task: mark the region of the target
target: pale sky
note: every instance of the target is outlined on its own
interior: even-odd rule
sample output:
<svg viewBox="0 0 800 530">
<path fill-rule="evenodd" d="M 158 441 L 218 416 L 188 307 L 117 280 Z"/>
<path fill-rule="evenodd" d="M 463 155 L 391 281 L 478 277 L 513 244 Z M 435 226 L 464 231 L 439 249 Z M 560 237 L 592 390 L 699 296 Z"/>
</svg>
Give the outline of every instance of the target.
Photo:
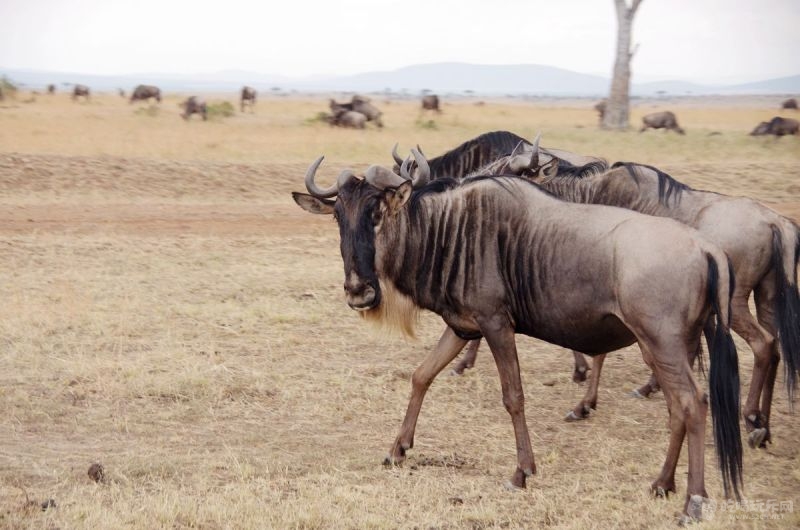
<svg viewBox="0 0 800 530">
<path fill-rule="evenodd" d="M 0 67 L 94 74 L 167 73 L 207 73 L 223 70 L 241 70 L 294 77 L 391 70 L 408 65 L 450 61 L 483 64 L 545 64 L 585 73 L 611 75 L 617 27 L 612 0 L 288 0 L 283 2 L 231 0 L 0 0 Z M 641 44 L 632 64 L 635 82 L 675 78 L 708 83 L 758 80 L 800 74 L 800 0 L 644 0 L 634 21 L 634 41 Z"/>
</svg>

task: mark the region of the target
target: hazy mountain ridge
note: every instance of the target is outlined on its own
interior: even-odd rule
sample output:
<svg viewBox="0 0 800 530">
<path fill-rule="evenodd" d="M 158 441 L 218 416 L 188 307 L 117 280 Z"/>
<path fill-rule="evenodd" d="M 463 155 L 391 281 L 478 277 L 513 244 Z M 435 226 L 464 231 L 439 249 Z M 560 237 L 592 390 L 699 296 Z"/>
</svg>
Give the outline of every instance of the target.
<svg viewBox="0 0 800 530">
<path fill-rule="evenodd" d="M 406 93 L 413 96 L 424 90 L 454 94 L 473 93 L 477 95 L 523 95 L 601 97 L 608 93 L 610 82 L 608 77 L 581 73 L 550 66 L 527 64 L 505 65 L 485 65 L 462 63 L 437 63 L 409 66 L 389 71 L 368 72 L 344 76 L 295 78 L 271 74 L 234 70 L 200 74 L 174 74 L 150 73 L 115 75 L 99 75 L 0 68 L 0 73 L 30 89 L 42 89 L 51 82 L 63 86 L 76 83 L 85 84 L 98 91 L 108 91 L 120 88 L 130 90 L 139 83 L 155 84 L 167 91 L 190 92 L 222 92 L 237 91 L 245 84 L 253 86 L 262 91 L 279 88 L 283 91 L 317 92 L 342 91 Z M 667 94 L 675 96 L 692 95 L 796 94 L 800 92 L 800 75 L 740 84 L 720 85 L 707 85 L 678 80 L 672 80 L 632 84 L 632 95 L 637 96 Z"/>
</svg>

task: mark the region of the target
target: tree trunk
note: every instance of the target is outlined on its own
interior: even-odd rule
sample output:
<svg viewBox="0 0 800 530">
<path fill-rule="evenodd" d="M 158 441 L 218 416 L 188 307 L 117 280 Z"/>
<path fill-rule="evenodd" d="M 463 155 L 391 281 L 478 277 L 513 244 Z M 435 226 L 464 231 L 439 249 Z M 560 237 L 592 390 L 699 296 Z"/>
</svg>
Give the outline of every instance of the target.
<svg viewBox="0 0 800 530">
<path fill-rule="evenodd" d="M 615 0 L 618 24 L 617 47 L 616 57 L 610 91 L 602 124 L 604 128 L 621 130 L 629 128 L 629 97 L 630 75 L 630 61 L 635 51 L 630 50 L 632 21 L 637 10 L 642 0 L 633 0 L 630 9 L 624 0 Z"/>
</svg>

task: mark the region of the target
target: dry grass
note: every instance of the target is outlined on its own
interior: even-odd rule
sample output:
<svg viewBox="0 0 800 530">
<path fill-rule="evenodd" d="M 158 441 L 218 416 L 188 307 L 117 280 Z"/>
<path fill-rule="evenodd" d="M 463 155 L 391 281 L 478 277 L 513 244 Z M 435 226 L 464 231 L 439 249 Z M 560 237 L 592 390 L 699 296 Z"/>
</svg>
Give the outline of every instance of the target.
<svg viewBox="0 0 800 530">
<path fill-rule="evenodd" d="M 590 101 L 565 103 L 560 106 L 502 101 L 476 106 L 469 101 L 446 104 L 434 130 L 417 128 L 417 103 L 375 101 L 386 111 L 385 130 L 346 131 L 306 121 L 326 106 L 326 99 L 264 99 L 253 113 L 207 123 L 179 119 L 179 96 L 169 97 L 153 117 L 108 94 L 76 105 L 63 94 L 0 108 L 0 474 L 0 528 L 537 528 L 672 528 L 687 484 L 685 454 L 678 468 L 678 496 L 663 502 L 650 499 L 647 487 L 660 468 L 667 444 L 666 411 L 661 397 L 638 402 L 623 395 L 646 378 L 647 371 L 634 347 L 608 358 L 597 411 L 586 423 L 566 424 L 561 419 L 584 390 L 572 383 L 569 352 L 525 337 L 518 338 L 527 410 L 539 472 L 525 492 L 509 493 L 501 487 L 515 465 L 512 427 L 500 400 L 498 376 L 486 351 L 475 369 L 462 378 L 441 377 L 432 385 L 420 418 L 415 447 L 403 468 L 380 467 L 405 411 L 411 374 L 443 329 L 436 315 L 423 315 L 416 344 L 371 332 L 342 301 L 337 229 L 330 219 L 305 214 L 290 201 L 289 191 L 301 189 L 304 167 L 319 154 L 328 155 L 321 173 L 331 179 L 345 164 L 360 169 L 373 162 L 389 163 L 392 144 L 420 145 L 434 155 L 484 131 L 507 128 L 530 138 L 543 129 L 545 144 L 608 157 L 654 163 L 697 187 L 755 196 L 796 217 L 800 212 L 800 138 L 758 140 L 745 135 L 754 124 L 777 113 L 762 104 L 673 107 L 688 135 L 597 132 Z M 738 511 L 738 522 L 719 512 L 706 528 L 799 526 L 800 522 L 800 423 L 780 389 L 773 408 L 774 445 L 767 451 L 746 451 L 744 492 L 749 500 L 794 500 L 794 512 L 781 521 L 751 520 L 756 511 Z M 709 432 L 706 473 L 709 495 L 720 501 L 722 494 Z M 93 461 L 105 465 L 105 482 L 95 483 L 86 474 Z M 752 354 L 739 340 L 742 371 L 749 377 Z M 58 505 L 44 511 L 25 502 L 51 499 Z"/>
</svg>

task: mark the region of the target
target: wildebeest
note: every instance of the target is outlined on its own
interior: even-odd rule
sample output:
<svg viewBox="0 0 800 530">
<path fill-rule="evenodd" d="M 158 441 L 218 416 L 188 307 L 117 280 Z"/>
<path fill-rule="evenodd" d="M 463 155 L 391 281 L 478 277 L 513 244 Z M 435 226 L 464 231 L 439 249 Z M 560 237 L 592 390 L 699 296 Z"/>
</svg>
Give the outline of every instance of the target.
<svg viewBox="0 0 800 530">
<path fill-rule="evenodd" d="M 341 109 L 334 114 L 329 116 L 329 123 L 333 126 L 338 126 L 348 128 L 365 129 L 367 118 L 363 113 Z"/>
<path fill-rule="evenodd" d="M 151 85 L 145 85 L 139 84 L 134 90 L 130 98 L 130 103 L 137 101 L 143 101 L 148 102 L 151 98 L 160 103 L 161 101 L 161 92 L 158 87 Z"/>
<path fill-rule="evenodd" d="M 754 366 L 748 397 L 743 409 L 751 446 L 764 448 L 771 439 L 769 424 L 772 396 L 780 357 L 778 345 L 783 352 L 787 387 L 791 401 L 797 382 L 797 373 L 800 367 L 800 305 L 796 269 L 800 256 L 800 226 L 755 200 L 693 189 L 652 166 L 619 162 L 606 172 L 601 165 L 578 167 L 554 157 L 543 164 L 535 151 L 521 156 L 522 162 L 505 166 L 502 170 L 525 175 L 557 197 L 573 202 L 617 206 L 656 216 L 668 217 L 692 227 L 728 255 L 736 280 L 731 303 L 732 328 L 748 343 L 754 353 Z M 596 356 L 591 384 L 584 398 L 571 413 L 572 419 L 584 418 L 597 403 L 597 385 L 604 356 Z M 756 318 L 749 311 L 748 300 L 755 293 Z M 638 392 L 645 395 L 654 388 L 652 381 Z M 498 171 L 488 166 L 485 171 L 492 173 Z M 528 156 L 536 162 L 526 162 Z M 502 158 L 495 166 L 503 165 Z"/>
<path fill-rule="evenodd" d="M 664 389 L 669 411 L 671 433 L 665 462 L 651 489 L 656 492 L 676 491 L 674 477 L 683 440 L 688 432 L 689 468 L 684 518 L 701 519 L 701 499 L 708 497 L 704 483 L 704 450 L 705 420 L 709 401 L 693 376 L 686 353 L 697 348 L 704 325 L 713 314 L 716 318 L 709 378 L 711 407 L 718 461 L 726 494 L 732 489 L 738 499 L 741 480 L 742 450 L 739 429 L 739 386 L 737 353 L 728 326 L 731 281 L 727 258 L 721 250 L 681 223 L 624 209 L 564 202 L 519 177 L 479 177 L 462 180 L 440 179 L 427 185 L 426 166 L 416 150 L 412 150 L 420 168 L 414 181 L 379 166 L 370 166 L 362 180 L 346 169 L 331 187 L 323 190 L 314 181 L 322 156 L 311 165 L 304 178 L 309 194 L 293 192 L 294 201 L 311 213 L 334 214 L 340 230 L 340 248 L 345 270 L 346 303 L 365 318 L 412 333 L 415 309 L 427 309 L 440 315 L 448 326 L 435 349 L 413 373 L 411 397 L 401 429 L 384 463 L 401 464 L 413 443 L 415 427 L 424 396 L 434 379 L 471 338 L 485 337 L 495 358 L 500 377 L 504 405 L 511 416 L 517 447 L 517 464 L 510 485 L 521 489 L 536 469 L 524 411 L 524 399 L 514 335 L 520 333 L 593 354 L 605 353 L 639 341 L 646 362 L 653 367 Z"/>
<path fill-rule="evenodd" d="M 47 87 L 47 93 L 50 95 L 52 95 L 56 93 L 56 86 L 53 84 L 49 84 Z"/>
<path fill-rule="evenodd" d="M 438 95 L 429 94 L 422 97 L 422 110 L 431 110 L 435 111 L 439 114 L 441 112 L 439 99 Z"/>
<path fill-rule="evenodd" d="M 342 110 L 358 112 L 365 115 L 367 121 L 374 121 L 377 127 L 382 128 L 383 124 L 381 118 L 382 112 L 371 103 L 370 99 L 359 95 L 353 95 L 350 103 L 337 103 L 334 99 L 330 99 L 329 105 L 331 112 L 335 115 Z"/>
<path fill-rule="evenodd" d="M 127 97 L 126 96 L 125 90 L 121 88 L 119 88 L 118 91 L 119 96 L 123 98 Z"/>
<path fill-rule="evenodd" d="M 642 119 L 643 125 L 639 132 L 643 132 L 649 128 L 672 130 L 682 135 L 686 132 L 679 126 L 678 126 L 676 117 L 674 113 L 670 111 L 662 111 L 645 115 Z"/>
<path fill-rule="evenodd" d="M 252 111 L 256 101 L 257 91 L 253 88 L 248 86 L 244 86 L 241 90 L 240 99 L 240 111 L 244 112 L 246 104 L 248 105 Z"/>
<path fill-rule="evenodd" d="M 78 97 L 83 97 L 85 101 L 88 101 L 90 97 L 90 91 L 89 87 L 81 84 L 77 84 L 73 86 L 72 99 L 73 101 L 77 101 Z"/>
<path fill-rule="evenodd" d="M 183 107 L 184 111 L 181 116 L 184 120 L 188 120 L 192 114 L 197 114 L 201 116 L 204 121 L 207 120 L 207 105 L 205 101 L 197 98 L 196 96 L 191 96 L 180 105 Z"/>
<path fill-rule="evenodd" d="M 777 117 L 778 116 L 772 118 L 769 122 L 762 122 L 749 134 L 753 136 L 760 135 L 774 135 L 778 137 L 786 135 L 796 135 L 800 130 L 800 122 L 797 120 L 789 118 Z"/>
<path fill-rule="evenodd" d="M 604 118 L 605 113 L 607 104 L 607 100 L 604 99 L 594 105 L 594 110 L 598 112 L 599 120 L 600 121 L 601 125 Z"/>
<path fill-rule="evenodd" d="M 797 110 L 798 108 L 797 100 L 795 98 L 791 98 L 782 102 L 781 108 L 784 109 L 792 109 Z"/>
</svg>

